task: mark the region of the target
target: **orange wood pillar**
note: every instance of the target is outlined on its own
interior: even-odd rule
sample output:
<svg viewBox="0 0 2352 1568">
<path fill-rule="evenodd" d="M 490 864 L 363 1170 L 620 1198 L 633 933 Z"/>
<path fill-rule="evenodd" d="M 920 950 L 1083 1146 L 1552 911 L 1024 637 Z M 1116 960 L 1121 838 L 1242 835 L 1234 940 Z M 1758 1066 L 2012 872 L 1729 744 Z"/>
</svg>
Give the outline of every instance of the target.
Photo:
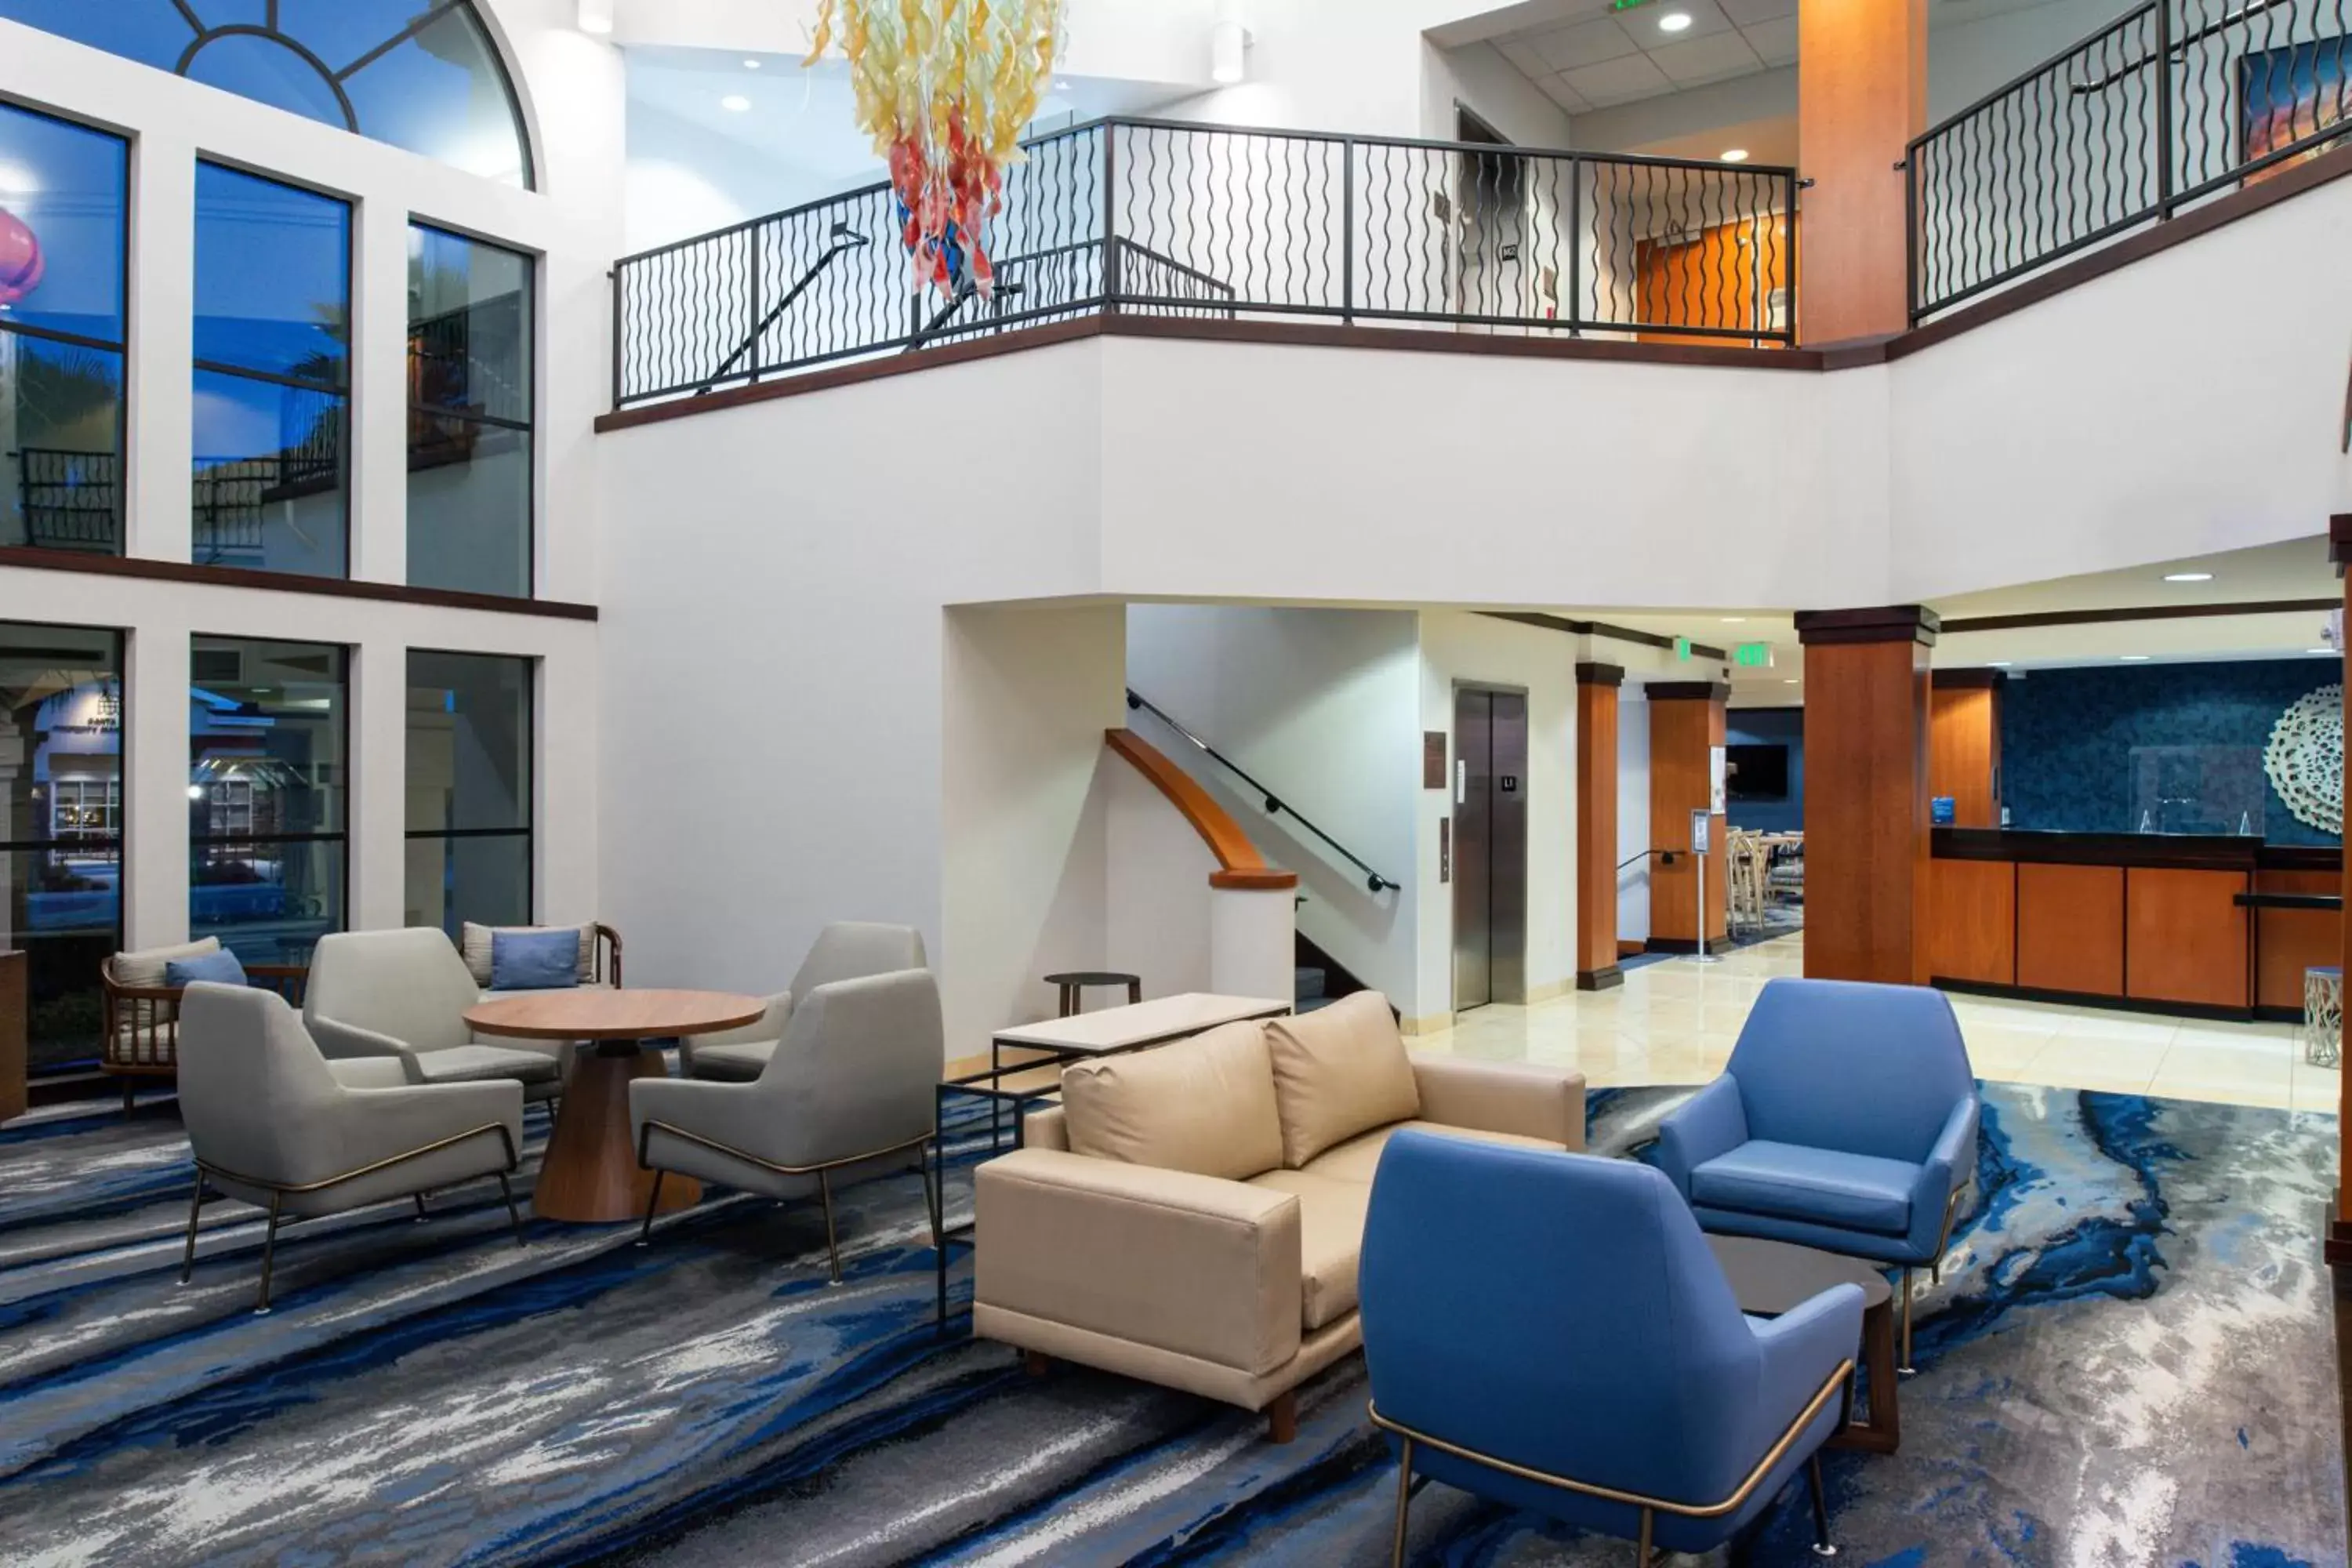
<svg viewBox="0 0 2352 1568">
<path fill-rule="evenodd" d="M 1602 663 L 1577 663 L 1577 820 L 1576 824 L 1577 950 L 1575 983 L 1579 990 L 1596 991 L 1622 984 L 1617 948 L 1618 746 L 1619 695 L 1623 675 L 1622 667 Z"/>
<path fill-rule="evenodd" d="M 1996 827 L 2000 826 L 2000 714 L 2004 675 L 1996 668 L 1942 670 L 1935 675 L 1930 707 L 1930 797 L 1951 796 L 1955 807 L 1953 826 Z"/>
<path fill-rule="evenodd" d="M 1650 714 L 1650 847 L 1657 852 L 1651 864 L 1651 926 L 1648 945 L 1653 951 L 1696 952 L 1698 932 L 1696 866 L 1689 851 L 1691 813 L 1710 804 L 1713 752 L 1726 743 L 1726 708 L 1729 686 L 1720 681 L 1651 681 L 1643 686 Z M 1727 931 L 1726 817 L 1712 816 L 1706 882 L 1706 934 L 1710 942 L 1722 940 Z"/>
<path fill-rule="evenodd" d="M 2325 1261 L 2335 1266 L 2352 1266 L 2352 1214 L 2347 1214 L 2346 1173 L 2352 1171 L 2352 1071 L 2342 1073 L 2339 1092 L 2339 1154 L 2336 1200 L 2324 1245 Z M 2346 576 L 2347 564 L 2352 564 L 2352 514 L 2338 514 L 2330 521 L 2330 555 L 2340 576 Z M 2352 976 L 2352 852 L 2343 853 L 2344 932 L 2338 962 L 2347 976 Z M 2352 656 L 2347 656 L 2344 671 L 2347 730 L 2352 730 Z M 2352 629 L 2352 577 L 2346 578 L 2347 629 Z"/>
<path fill-rule="evenodd" d="M 1801 198 L 1798 329 L 1806 342 L 1829 342 L 1899 331 L 1907 325 L 1904 175 L 1897 168 L 1908 141 L 1926 126 L 1927 0 L 1801 0 L 1799 7 L 1799 132 L 1802 172 L 1811 184 Z"/>
<path fill-rule="evenodd" d="M 1929 816 L 1928 804 L 1929 654 L 1938 626 L 1933 611 L 1909 606 L 1800 613 L 1795 623 L 1805 658 L 1805 973 L 1810 977 L 1923 984 L 1928 977 Z"/>
</svg>

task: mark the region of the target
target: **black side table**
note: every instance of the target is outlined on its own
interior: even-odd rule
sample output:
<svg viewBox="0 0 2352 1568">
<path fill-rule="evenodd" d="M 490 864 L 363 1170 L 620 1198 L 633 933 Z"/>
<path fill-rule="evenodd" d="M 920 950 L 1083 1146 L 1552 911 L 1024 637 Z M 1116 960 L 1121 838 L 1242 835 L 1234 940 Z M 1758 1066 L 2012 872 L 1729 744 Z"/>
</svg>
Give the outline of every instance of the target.
<svg viewBox="0 0 2352 1568">
<path fill-rule="evenodd" d="M 1058 1017 L 1073 1016 L 1081 1011 L 1082 991 L 1087 988 L 1123 985 L 1127 988 L 1129 1005 L 1141 1002 L 1139 975 L 1117 972 L 1070 972 L 1045 975 L 1044 981 L 1058 988 Z"/>
</svg>

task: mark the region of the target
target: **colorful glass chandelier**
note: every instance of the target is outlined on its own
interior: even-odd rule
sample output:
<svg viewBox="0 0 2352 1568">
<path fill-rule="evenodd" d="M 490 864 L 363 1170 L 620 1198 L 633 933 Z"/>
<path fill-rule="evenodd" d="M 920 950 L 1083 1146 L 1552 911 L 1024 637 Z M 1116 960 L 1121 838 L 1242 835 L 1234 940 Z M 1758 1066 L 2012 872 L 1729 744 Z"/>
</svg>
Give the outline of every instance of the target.
<svg viewBox="0 0 2352 1568">
<path fill-rule="evenodd" d="M 951 298 L 967 289 L 986 300 L 995 281 L 985 239 L 988 221 L 1002 205 L 1004 169 L 1023 157 L 1018 141 L 1050 79 L 1064 21 L 1062 0 L 820 0 L 809 65 L 837 42 L 849 65 L 859 125 L 872 134 L 876 152 L 887 162 L 917 290 L 929 285 Z"/>
<path fill-rule="evenodd" d="M 24 299 L 40 283 L 45 268 L 45 259 L 38 239 L 29 226 L 4 207 L 0 207 L 0 307 L 10 306 Z"/>
</svg>

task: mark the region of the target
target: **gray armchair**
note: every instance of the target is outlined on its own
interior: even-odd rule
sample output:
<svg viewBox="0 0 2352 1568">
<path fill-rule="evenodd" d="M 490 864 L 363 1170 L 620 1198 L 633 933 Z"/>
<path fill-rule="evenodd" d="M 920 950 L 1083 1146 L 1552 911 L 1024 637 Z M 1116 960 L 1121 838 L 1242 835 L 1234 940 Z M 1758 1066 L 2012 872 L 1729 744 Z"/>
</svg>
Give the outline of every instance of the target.
<svg viewBox="0 0 2352 1568">
<path fill-rule="evenodd" d="M 832 1183 L 905 1168 L 910 1156 L 922 1165 L 935 1247 L 940 1225 L 940 1196 L 928 1158 L 935 1132 L 935 1092 L 945 1050 L 938 986 L 929 971 L 914 969 L 820 984 L 793 1008 L 781 1042 L 756 1079 L 745 1082 L 645 1078 L 630 1083 L 632 1131 L 641 1165 L 656 1173 L 639 1244 L 649 1241 L 664 1173 L 672 1172 L 783 1200 L 817 1191 L 824 1207 L 831 1280 L 842 1279 Z"/>
<path fill-rule="evenodd" d="M 226 1196 L 266 1206 L 268 1214 L 256 1312 L 268 1312 L 276 1235 L 283 1220 L 340 1213 L 395 1198 L 413 1197 L 421 1215 L 424 1192 L 489 1175 L 499 1181 L 519 1246 L 523 1236 L 509 1182 L 521 1145 L 522 1089 L 509 1080 L 355 1089 L 339 1080 L 289 1005 L 267 991 L 202 984 L 187 987 L 179 1010 L 179 1103 L 196 1167 L 181 1281 L 193 1277 L 200 1211 L 207 1186 Z"/>
<path fill-rule="evenodd" d="M 320 1051 L 329 1058 L 387 1058 L 398 1060 L 410 1085 L 509 1079 L 522 1084 L 527 1100 L 549 1100 L 562 1092 L 562 1057 L 546 1050 L 478 1042 L 462 1015 L 479 1001 L 480 991 L 447 936 L 436 928 L 413 928 L 333 934 L 320 939 L 314 952 L 302 1016 Z"/>
<path fill-rule="evenodd" d="M 763 1018 L 741 1028 L 681 1042 L 680 1058 L 685 1077 L 746 1082 L 757 1078 L 784 1035 L 796 998 L 807 998 L 820 986 L 845 979 L 928 967 L 921 933 L 910 926 L 838 921 L 823 929 L 786 990 L 771 997 Z"/>
</svg>

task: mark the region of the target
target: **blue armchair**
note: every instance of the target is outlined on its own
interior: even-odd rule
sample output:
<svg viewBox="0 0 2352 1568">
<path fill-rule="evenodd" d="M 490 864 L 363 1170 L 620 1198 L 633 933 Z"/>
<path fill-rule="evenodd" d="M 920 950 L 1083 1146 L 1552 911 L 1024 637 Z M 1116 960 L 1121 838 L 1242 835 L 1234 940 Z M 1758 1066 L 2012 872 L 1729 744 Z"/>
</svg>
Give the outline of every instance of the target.
<svg viewBox="0 0 2352 1568">
<path fill-rule="evenodd" d="M 1706 1231 L 1769 1238 L 1903 1268 L 1902 1371 L 1911 1371 L 1913 1271 L 1925 1264 L 1937 1279 L 1954 1219 L 1973 1176 L 1980 1101 L 1959 1028 L 1945 995 L 1923 987 L 1783 978 L 1768 982 L 1749 1015 L 1724 1074 L 1662 1121 L 1654 1158 Z"/>
<path fill-rule="evenodd" d="M 1757 1527 L 1801 1467 L 1811 1466 L 1818 1549 L 1829 1546 L 1816 1451 L 1842 1423 L 1864 1310 L 1860 1288 L 1840 1284 L 1769 1322 L 1745 1318 L 1695 1221 L 1662 1174 L 1640 1163 L 1516 1149 L 1407 1131 L 1387 1144 L 1376 1173 L 1360 1258 L 1360 1300 L 1374 1420 L 1401 1447 L 1393 1562 L 1403 1563 L 1412 1478 L 1417 1473 L 1510 1506 L 1639 1542 L 1643 1568 L 1657 1548 L 1704 1552 Z"/>
</svg>

